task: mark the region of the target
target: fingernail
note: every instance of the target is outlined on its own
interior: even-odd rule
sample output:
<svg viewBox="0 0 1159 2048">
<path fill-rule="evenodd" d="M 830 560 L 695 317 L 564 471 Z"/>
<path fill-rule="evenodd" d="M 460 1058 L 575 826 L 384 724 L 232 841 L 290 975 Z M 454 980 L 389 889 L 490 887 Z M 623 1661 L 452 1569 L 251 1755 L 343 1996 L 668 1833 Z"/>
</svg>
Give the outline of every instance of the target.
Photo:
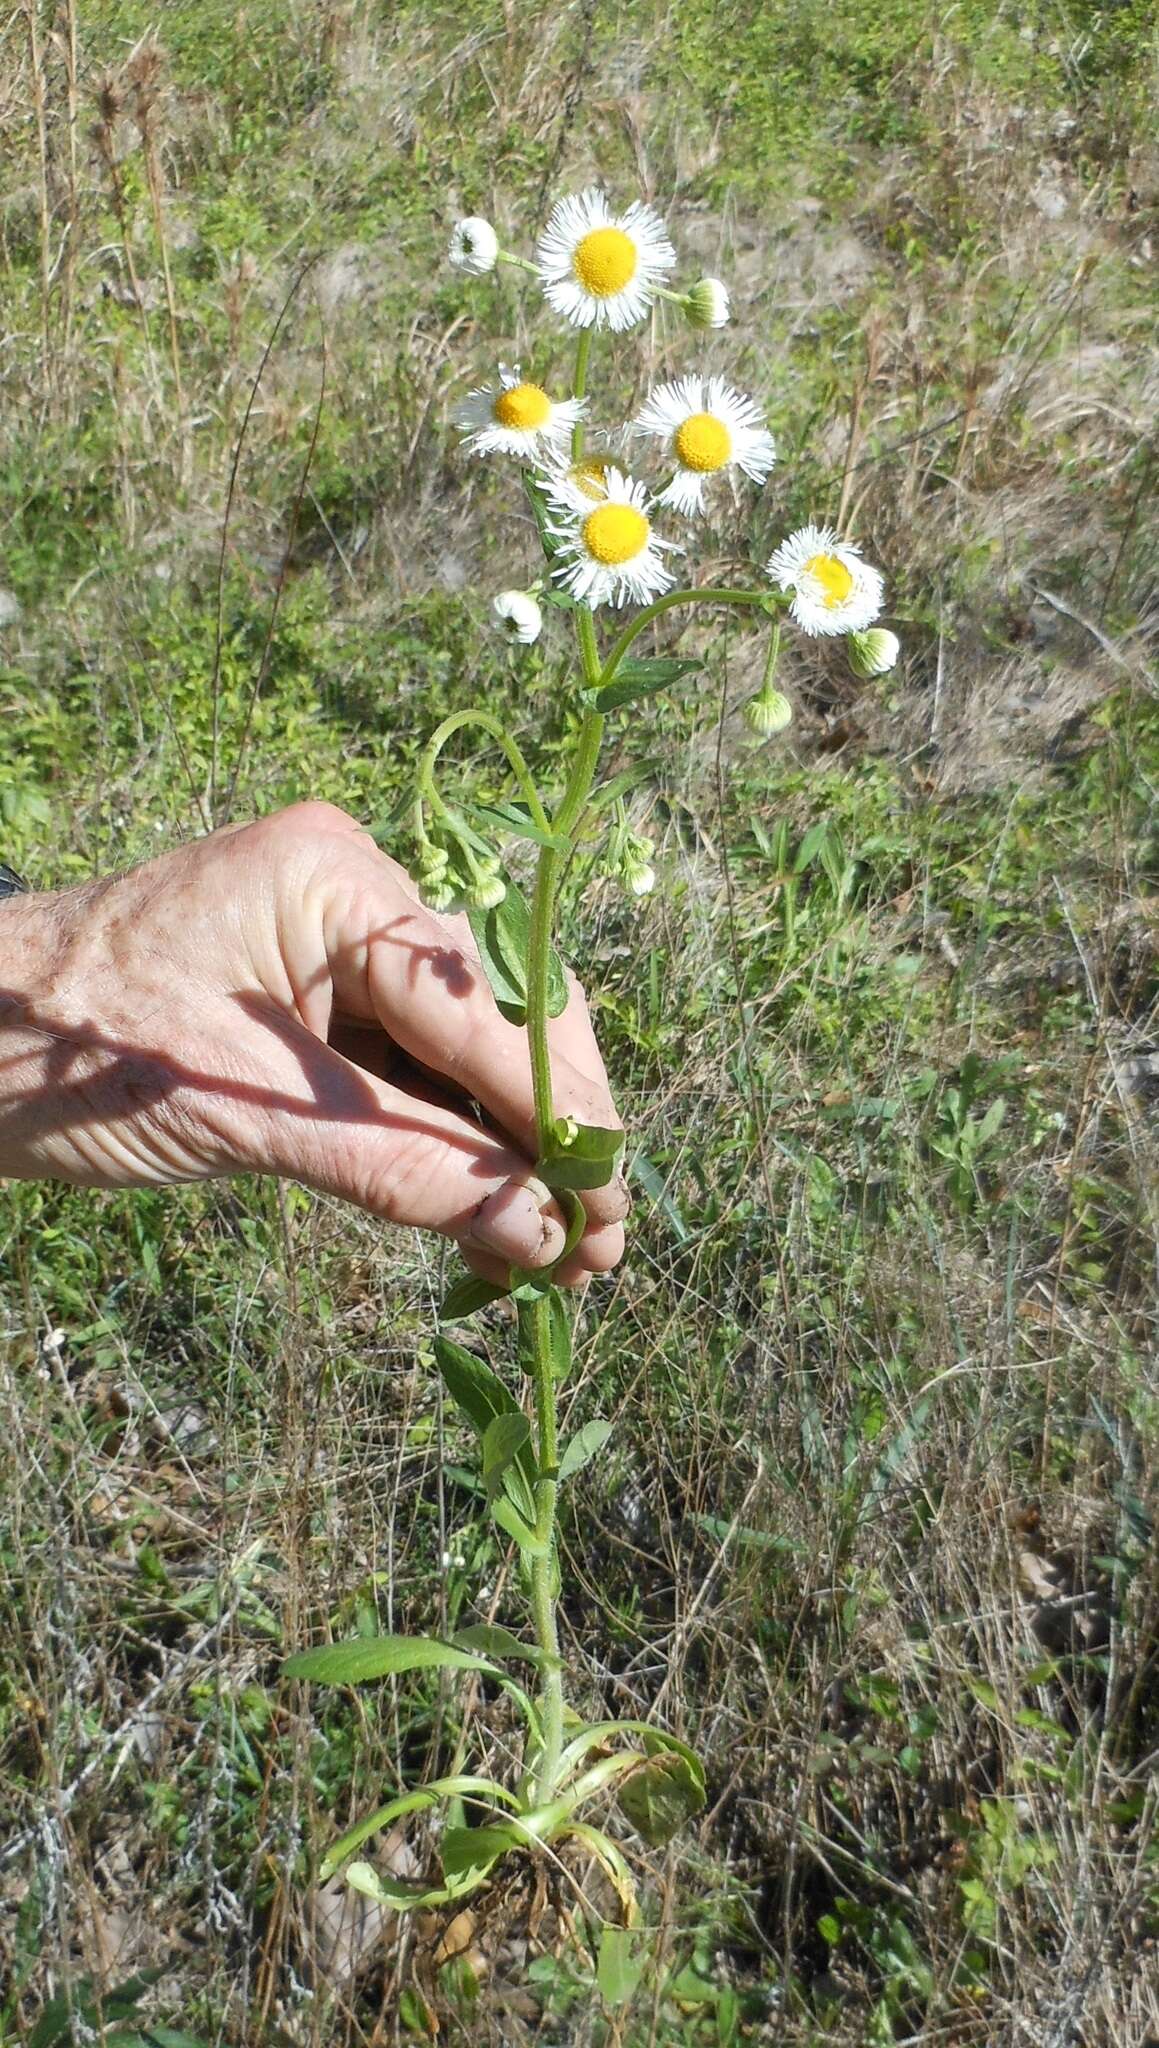
<svg viewBox="0 0 1159 2048">
<path fill-rule="evenodd" d="M 550 1264 L 562 1251 L 566 1233 L 563 1218 L 548 1188 L 535 1178 L 520 1182 L 508 1182 L 483 1201 L 472 1220 L 467 1236 L 469 1243 L 520 1265 L 534 1267 Z"/>
</svg>

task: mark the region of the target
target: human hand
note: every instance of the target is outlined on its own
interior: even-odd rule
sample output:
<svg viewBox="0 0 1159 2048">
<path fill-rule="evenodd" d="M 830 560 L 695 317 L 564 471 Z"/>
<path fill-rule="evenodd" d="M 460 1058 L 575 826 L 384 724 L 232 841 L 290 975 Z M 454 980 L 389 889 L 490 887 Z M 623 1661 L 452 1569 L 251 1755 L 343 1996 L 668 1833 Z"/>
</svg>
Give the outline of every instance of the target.
<svg viewBox="0 0 1159 2048">
<path fill-rule="evenodd" d="M 501 1017 L 484 976 L 465 916 L 440 916 L 422 906 L 410 877 L 347 815 L 327 803 L 305 803 L 253 824 L 223 829 L 119 877 L 70 891 L 15 899 L 0 909 L 0 1173 L 19 1178 L 54 1176 L 85 1186 L 144 1187 L 254 1171 L 295 1178 L 398 1224 L 433 1228 L 457 1240 L 473 1269 L 504 1282 L 509 1264 L 542 1268 L 561 1252 L 566 1220 L 548 1189 L 534 1178 L 535 1123 L 526 1035 Z M 555 1112 L 605 1127 L 619 1124 L 581 990 L 574 982 L 567 1010 L 549 1027 Z M 622 1180 L 584 1195 L 588 1227 L 557 1277 L 571 1285 L 620 1257 L 628 1197 Z"/>
</svg>

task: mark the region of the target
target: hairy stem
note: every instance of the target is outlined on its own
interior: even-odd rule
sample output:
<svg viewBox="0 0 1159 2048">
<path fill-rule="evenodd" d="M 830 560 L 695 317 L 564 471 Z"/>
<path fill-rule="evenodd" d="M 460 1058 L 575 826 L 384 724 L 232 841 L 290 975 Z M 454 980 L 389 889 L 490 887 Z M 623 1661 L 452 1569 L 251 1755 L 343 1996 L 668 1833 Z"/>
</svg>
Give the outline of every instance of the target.
<svg viewBox="0 0 1159 2048">
<path fill-rule="evenodd" d="M 551 1351 L 551 1297 L 545 1294 L 532 1305 L 529 1367 L 534 1381 L 537 1427 L 536 1535 L 545 1552 L 531 1561 L 531 1593 L 534 1627 L 545 1660 L 540 1703 L 543 1743 L 537 1766 L 534 1799 L 540 1805 L 554 1792 L 562 1745 L 564 1700 L 556 1618 L 558 1571 L 555 1537 L 558 1449 L 555 1381 Z M 555 898 L 563 856 L 550 847 L 540 853 L 532 902 L 527 974 L 527 1023 L 539 1147 L 545 1150 L 551 1138 L 554 1119 L 547 1026 L 548 976 Z M 584 808 L 595 774 L 604 724 L 603 716 L 591 711 L 582 725 L 569 781 L 550 828 L 565 836 Z M 589 687 L 599 674 L 599 656 L 592 617 L 587 607 L 576 607 L 577 634 L 585 682 Z"/>
<path fill-rule="evenodd" d="M 416 786 L 420 802 L 425 797 L 438 811 L 446 811 L 434 787 L 433 771 L 442 748 L 456 731 L 469 724 L 478 725 L 488 733 L 502 749 L 526 803 L 533 823 L 543 832 L 552 829 L 521 751 L 498 719 L 482 711 L 471 709 L 452 714 L 438 726 L 425 747 L 417 770 Z"/>
</svg>

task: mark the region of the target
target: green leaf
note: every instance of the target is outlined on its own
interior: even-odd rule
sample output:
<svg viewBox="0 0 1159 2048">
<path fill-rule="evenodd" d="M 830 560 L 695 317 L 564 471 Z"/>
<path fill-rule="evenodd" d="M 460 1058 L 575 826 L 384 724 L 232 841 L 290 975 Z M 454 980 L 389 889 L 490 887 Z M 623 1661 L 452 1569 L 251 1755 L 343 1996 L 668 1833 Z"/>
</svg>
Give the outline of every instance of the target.
<svg viewBox="0 0 1159 2048">
<path fill-rule="evenodd" d="M 526 1837 L 510 1824 L 498 1823 L 475 1828 L 448 1828 L 440 1839 L 439 1852 L 445 1878 L 449 1883 L 458 1878 L 486 1874 L 510 1849 L 524 1846 Z"/>
<path fill-rule="evenodd" d="M 482 1439 L 493 1421 L 500 1415 L 521 1413 L 513 1396 L 484 1360 L 440 1334 L 433 1340 L 436 1362 L 451 1398 Z M 513 1504 L 528 1521 L 534 1518 L 534 1487 L 537 1475 L 534 1459 L 526 1445 L 508 1472 L 505 1483 Z"/>
<path fill-rule="evenodd" d="M 703 1771 L 686 1757 L 672 1750 L 657 1752 L 620 1783 L 617 1801 L 621 1811 L 642 1838 L 652 1847 L 663 1847 L 691 1817 L 704 1808 L 705 1796 Z"/>
<path fill-rule="evenodd" d="M 497 1660 L 523 1661 L 538 1665 L 543 1661 L 543 1653 L 537 1645 L 523 1642 L 505 1627 L 490 1623 L 470 1624 L 456 1631 L 452 1639 L 456 1645 Z"/>
<path fill-rule="evenodd" d="M 365 1862 L 353 1862 L 344 1873 L 346 1884 L 353 1890 L 397 1911 L 405 1911 L 446 1902 L 451 1895 L 446 1887 L 429 1887 L 381 1875 Z"/>
<path fill-rule="evenodd" d="M 510 1021 L 520 1025 L 526 1022 L 527 966 L 530 942 L 530 913 L 516 885 L 505 874 L 506 892 L 500 904 L 487 911 L 472 907 L 467 914 L 485 972 L 500 1010 Z M 549 951 L 547 1013 L 551 1018 L 560 1015 L 566 1007 L 568 996 L 566 976 L 554 947 Z"/>
<path fill-rule="evenodd" d="M 507 1296 L 510 1290 L 484 1280 L 473 1274 L 468 1274 L 459 1278 L 452 1286 L 439 1307 L 438 1316 L 441 1321 L 452 1322 L 464 1320 L 492 1302 Z"/>
<path fill-rule="evenodd" d="M 548 1546 L 540 1542 L 528 1520 L 507 1500 L 500 1499 L 491 1503 L 491 1511 L 494 1519 L 528 1557 L 541 1557 L 548 1554 Z"/>
<path fill-rule="evenodd" d="M 530 1443 L 530 1423 L 520 1410 L 511 1410 L 495 1416 L 485 1430 L 482 1441 L 483 1477 L 488 1504 L 494 1499 L 503 1483 L 507 1470 Z"/>
<path fill-rule="evenodd" d="M 703 667 L 701 660 L 676 658 L 629 658 L 620 663 L 610 683 L 583 693 L 587 702 L 602 713 L 614 709 L 665 688 Z"/>
<path fill-rule="evenodd" d="M 286 1676 L 333 1684 L 357 1684 L 387 1675 L 423 1668 L 440 1668 L 485 1671 L 493 1669 L 487 1660 L 436 1638 L 390 1635 L 374 1638 L 361 1638 L 334 1645 L 323 1646 L 292 1655 L 282 1667 Z"/>
<path fill-rule="evenodd" d="M 495 830 L 500 830 L 563 854 L 571 852 L 572 842 L 568 835 L 548 833 L 535 824 L 525 806 L 513 802 L 492 804 L 474 801 L 470 809 Z"/>
<path fill-rule="evenodd" d="M 605 1420 L 595 1419 L 586 1424 L 567 1444 L 560 1460 L 558 1477 L 561 1482 L 577 1473 L 598 1453 L 612 1433 L 612 1424 Z"/>
<path fill-rule="evenodd" d="M 368 1838 L 407 1814 L 424 1810 L 444 1800 L 474 1797 L 490 1805 L 516 1804 L 514 1796 L 492 1780 L 467 1776 L 457 1776 L 435 1781 L 398 1796 L 359 1821 L 329 1847 L 320 1867 L 319 1876 L 323 1882 Z"/>
<path fill-rule="evenodd" d="M 793 864 L 793 872 L 800 875 L 822 850 L 828 839 L 830 828 L 827 820 L 815 824 L 807 830 L 797 851 Z"/>
<path fill-rule="evenodd" d="M 625 1138 L 623 1130 L 579 1124 L 573 1117 L 556 1120 L 551 1141 L 537 1162 L 536 1171 L 550 1188 L 577 1190 L 602 1187 L 613 1179 Z"/>
<path fill-rule="evenodd" d="M 605 1924 L 600 1935 L 597 1968 L 597 1986 L 606 2004 L 613 2007 L 626 2003 L 634 1994 L 642 1973 L 644 1958 L 633 1956 L 633 1937 L 628 1929 Z"/>
</svg>

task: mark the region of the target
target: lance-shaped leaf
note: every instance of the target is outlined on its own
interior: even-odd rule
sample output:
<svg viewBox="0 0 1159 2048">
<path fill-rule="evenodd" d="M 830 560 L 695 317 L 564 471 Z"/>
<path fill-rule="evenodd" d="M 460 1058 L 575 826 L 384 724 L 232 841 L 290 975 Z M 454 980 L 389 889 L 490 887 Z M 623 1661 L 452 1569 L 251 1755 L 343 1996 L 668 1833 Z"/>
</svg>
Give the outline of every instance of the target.
<svg viewBox="0 0 1159 2048">
<path fill-rule="evenodd" d="M 606 1924 L 601 1931 L 598 1950 L 597 1985 L 605 2004 L 614 2007 L 626 2003 L 634 1994 L 642 1974 L 645 1958 L 629 1929 Z"/>
<path fill-rule="evenodd" d="M 536 1173 L 553 1189 L 581 1190 L 602 1187 L 612 1180 L 625 1139 L 624 1131 L 578 1123 L 576 1119 L 568 1117 L 555 1120 L 551 1138 L 536 1165 Z"/>
<path fill-rule="evenodd" d="M 705 1804 L 704 1776 L 698 1762 L 674 1750 L 666 1749 L 657 1751 L 621 1782 L 618 1791 L 618 1804 L 625 1817 L 647 1843 L 654 1847 L 663 1847 L 692 1816 L 701 1811 Z"/>
<path fill-rule="evenodd" d="M 491 829 L 511 834 L 563 854 L 570 852 L 572 843 L 567 835 L 549 833 L 534 823 L 526 806 L 513 802 L 485 803 L 475 800 L 470 807 Z"/>
<path fill-rule="evenodd" d="M 504 1298 L 510 1293 L 510 1289 L 486 1281 L 473 1274 L 466 1274 L 453 1283 L 438 1310 L 439 1320 L 453 1322 L 464 1320 L 496 1300 Z"/>
<path fill-rule="evenodd" d="M 584 693 L 585 700 L 602 714 L 668 687 L 702 668 L 701 660 L 669 657 L 665 658 L 629 658 L 620 662 L 611 681 Z"/>
<path fill-rule="evenodd" d="M 456 1631 L 453 1640 L 457 1645 L 493 1659 L 528 1662 L 537 1665 L 544 1661 L 544 1653 L 537 1645 L 523 1642 L 510 1631 L 499 1625 L 490 1622 L 469 1625 Z"/>
<path fill-rule="evenodd" d="M 434 1339 L 434 1352 L 441 1376 L 452 1399 L 482 1440 L 497 1417 L 522 1414 L 514 1397 L 485 1361 L 441 1334 Z M 534 1486 L 537 1475 L 534 1459 L 526 1439 L 504 1471 L 503 1483 L 514 1506 L 529 1523 L 534 1519 Z"/>
<path fill-rule="evenodd" d="M 530 1443 L 530 1425 L 524 1413 L 514 1409 L 495 1416 L 485 1430 L 482 1441 L 483 1479 L 488 1503 L 492 1502 L 503 1485 L 505 1476 L 515 1461 Z"/>
<path fill-rule="evenodd" d="M 495 1667 L 484 1657 L 435 1638 L 393 1634 L 372 1638 L 359 1638 L 339 1644 L 322 1646 L 293 1655 L 282 1665 L 286 1676 L 333 1684 L 358 1684 L 388 1675 L 424 1668 L 438 1668 L 495 1672 Z"/>
<path fill-rule="evenodd" d="M 558 1477 L 561 1482 L 571 1477 L 578 1472 L 598 1453 L 612 1433 L 612 1426 L 607 1420 L 595 1419 L 586 1424 L 565 1446 L 559 1464 Z"/>
<path fill-rule="evenodd" d="M 508 1020 L 521 1026 L 526 1022 L 528 961 L 530 941 L 530 916 L 525 901 L 514 883 L 505 875 L 506 891 L 502 901 L 491 909 L 470 908 L 467 913 L 484 970 L 500 1010 Z M 568 999 L 566 976 L 554 947 L 548 955 L 547 1014 L 552 1017 L 562 1014 Z"/>
<path fill-rule="evenodd" d="M 524 1846 L 528 1836 L 514 1825 L 500 1822 L 475 1828 L 448 1828 L 440 1839 L 439 1852 L 447 1884 L 485 1874 L 511 1849 Z"/>
</svg>

